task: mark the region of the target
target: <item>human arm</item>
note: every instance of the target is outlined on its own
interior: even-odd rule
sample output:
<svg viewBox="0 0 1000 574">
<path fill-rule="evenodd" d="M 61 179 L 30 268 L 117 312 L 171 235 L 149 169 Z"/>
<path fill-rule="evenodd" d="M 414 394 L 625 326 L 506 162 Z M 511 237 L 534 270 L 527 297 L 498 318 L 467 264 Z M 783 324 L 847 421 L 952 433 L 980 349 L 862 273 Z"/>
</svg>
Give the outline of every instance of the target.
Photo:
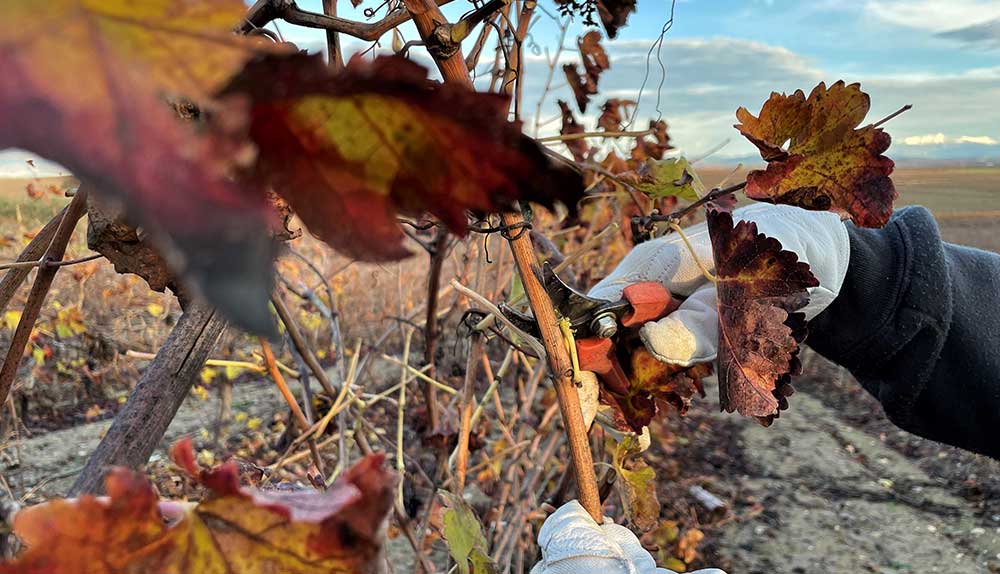
<svg viewBox="0 0 1000 574">
<path fill-rule="evenodd" d="M 942 242 L 935 220 L 925 208 L 913 207 L 897 211 L 886 227 L 877 230 L 863 229 L 847 224 L 851 252 L 849 270 L 837 299 L 811 322 L 807 344 L 823 356 L 847 368 L 882 405 L 890 421 L 908 432 L 1000 459 L 1000 439 L 996 439 L 1000 421 L 1000 255 Z"/>
</svg>

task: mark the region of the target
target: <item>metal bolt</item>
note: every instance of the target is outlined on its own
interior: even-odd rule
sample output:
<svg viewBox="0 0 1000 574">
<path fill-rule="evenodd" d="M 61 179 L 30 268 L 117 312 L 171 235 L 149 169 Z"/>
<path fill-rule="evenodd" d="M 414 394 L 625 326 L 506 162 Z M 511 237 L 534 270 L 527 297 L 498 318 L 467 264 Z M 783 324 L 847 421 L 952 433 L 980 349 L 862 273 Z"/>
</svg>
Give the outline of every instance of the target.
<svg viewBox="0 0 1000 574">
<path fill-rule="evenodd" d="M 608 313 L 597 316 L 593 319 L 590 326 L 595 335 L 601 338 L 609 338 L 615 335 L 617 331 L 617 321 L 614 315 L 609 313 Z"/>
</svg>

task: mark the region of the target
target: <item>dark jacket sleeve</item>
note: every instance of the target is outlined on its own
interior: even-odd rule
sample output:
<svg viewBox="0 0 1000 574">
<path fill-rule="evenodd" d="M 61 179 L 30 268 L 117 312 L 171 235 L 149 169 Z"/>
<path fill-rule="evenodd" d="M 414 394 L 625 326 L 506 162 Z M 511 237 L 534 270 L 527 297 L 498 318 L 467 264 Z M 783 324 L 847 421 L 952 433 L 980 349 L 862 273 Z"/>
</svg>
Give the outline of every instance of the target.
<svg viewBox="0 0 1000 574">
<path fill-rule="evenodd" d="M 850 370 L 864 387 L 880 401 L 890 421 L 908 432 L 1000 459 L 1000 255 L 942 242 L 933 216 L 923 207 L 911 207 L 898 210 L 886 227 L 876 230 L 858 228 L 847 223 L 851 247 L 850 266 L 840 293 L 833 303 L 810 323 L 809 345 L 820 354 Z"/>
</svg>

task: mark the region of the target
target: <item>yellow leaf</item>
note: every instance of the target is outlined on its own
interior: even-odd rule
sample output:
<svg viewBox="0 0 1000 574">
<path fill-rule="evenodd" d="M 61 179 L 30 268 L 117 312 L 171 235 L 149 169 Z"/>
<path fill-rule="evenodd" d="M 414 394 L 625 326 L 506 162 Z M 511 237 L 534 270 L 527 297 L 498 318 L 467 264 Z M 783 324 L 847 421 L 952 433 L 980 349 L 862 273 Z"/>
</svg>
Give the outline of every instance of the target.
<svg viewBox="0 0 1000 574">
<path fill-rule="evenodd" d="M 302 327 L 308 330 L 315 330 L 319 328 L 323 325 L 324 321 L 323 317 L 318 313 L 308 313 L 303 311 L 299 313 L 300 319 L 300 323 Z"/>
<path fill-rule="evenodd" d="M 16 310 L 9 310 L 4 313 L 3 318 L 3 325 L 7 328 L 13 330 L 15 329 L 21 318 L 23 312 Z"/>
<path fill-rule="evenodd" d="M 32 351 L 32 356 L 37 366 L 42 366 L 45 361 L 45 353 L 43 349 L 39 347 L 34 347 Z"/>
<path fill-rule="evenodd" d="M 262 422 L 261 418 L 254 417 L 250 417 L 247 421 L 246 427 L 250 430 L 255 430 L 259 428 Z"/>
<path fill-rule="evenodd" d="M 240 411 L 239 411 L 235 414 L 234 418 L 235 422 L 240 423 L 246 420 L 247 420 L 248 416 L 246 412 Z"/>
<path fill-rule="evenodd" d="M 162 305 L 155 303 L 151 303 L 146 306 L 147 313 L 153 317 L 160 317 L 164 312 L 164 308 Z"/>
<path fill-rule="evenodd" d="M 206 367 L 201 370 L 200 375 L 200 379 L 203 385 L 207 385 L 211 383 L 218 375 L 218 371 L 211 367 Z"/>
<path fill-rule="evenodd" d="M 226 365 L 224 372 L 225 376 L 228 380 L 232 380 L 239 376 L 245 369 L 236 366 L 230 365 Z"/>
<path fill-rule="evenodd" d="M 208 401 L 208 392 L 202 385 L 197 385 L 192 388 L 192 394 L 200 400 L 203 401 Z"/>
</svg>

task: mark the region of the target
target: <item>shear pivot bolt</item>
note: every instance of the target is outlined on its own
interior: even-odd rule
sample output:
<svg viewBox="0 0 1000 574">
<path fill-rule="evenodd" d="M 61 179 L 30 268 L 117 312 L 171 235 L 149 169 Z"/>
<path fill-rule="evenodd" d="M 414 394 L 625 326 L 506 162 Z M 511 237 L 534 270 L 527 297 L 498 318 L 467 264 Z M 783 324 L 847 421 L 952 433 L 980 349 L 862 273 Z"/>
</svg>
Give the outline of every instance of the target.
<svg viewBox="0 0 1000 574">
<path fill-rule="evenodd" d="M 615 335 L 617 331 L 617 322 L 615 318 L 612 314 L 602 314 L 594 319 L 591 323 L 590 327 L 594 334 L 601 338 L 609 338 Z"/>
</svg>

